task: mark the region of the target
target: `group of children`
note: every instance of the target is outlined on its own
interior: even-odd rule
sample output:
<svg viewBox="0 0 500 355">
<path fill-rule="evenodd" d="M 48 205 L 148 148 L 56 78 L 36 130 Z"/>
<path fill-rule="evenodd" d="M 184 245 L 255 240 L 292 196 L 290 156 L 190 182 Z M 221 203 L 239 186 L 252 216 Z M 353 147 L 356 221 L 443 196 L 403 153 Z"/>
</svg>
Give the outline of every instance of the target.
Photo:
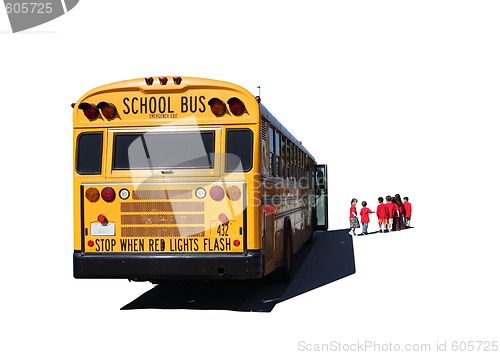
<svg viewBox="0 0 500 355">
<path fill-rule="evenodd" d="M 410 228 L 410 224 L 412 212 L 412 206 L 407 196 L 402 199 L 398 193 L 394 196 L 387 195 L 385 198 L 385 202 L 383 197 L 378 197 L 378 204 L 376 212 L 371 211 L 367 206 L 367 202 L 362 200 L 362 207 L 360 211 L 362 230 L 361 234 L 366 235 L 368 234 L 369 213 L 376 213 L 378 219 L 379 233 L 383 232 L 398 231 L 406 228 Z M 350 236 L 356 236 L 355 229 L 360 227 L 356 206 L 358 201 L 355 197 L 351 200 L 350 215 Z"/>
</svg>

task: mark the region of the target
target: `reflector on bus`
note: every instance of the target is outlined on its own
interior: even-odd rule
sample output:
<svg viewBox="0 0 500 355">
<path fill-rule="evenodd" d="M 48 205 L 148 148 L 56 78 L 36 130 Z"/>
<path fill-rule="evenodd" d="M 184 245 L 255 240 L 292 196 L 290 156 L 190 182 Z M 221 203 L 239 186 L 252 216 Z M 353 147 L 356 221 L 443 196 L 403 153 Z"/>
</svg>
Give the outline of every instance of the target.
<svg viewBox="0 0 500 355">
<path fill-rule="evenodd" d="M 220 116 L 224 114 L 226 110 L 226 106 L 220 99 L 216 98 L 213 98 L 209 100 L 208 104 L 210 105 L 212 113 L 217 116 Z"/>
<path fill-rule="evenodd" d="M 94 104 L 83 102 L 77 107 L 82 110 L 87 118 L 91 120 L 92 120 L 96 119 L 99 115 L 99 111 L 98 107 Z"/>
<path fill-rule="evenodd" d="M 245 108 L 245 106 L 243 102 L 239 99 L 235 97 L 234 97 L 228 100 L 229 110 L 235 115 L 240 115 L 244 112 Z"/>
<path fill-rule="evenodd" d="M 115 118 L 117 114 L 117 110 L 115 105 L 111 103 L 105 102 L 100 102 L 97 106 L 101 111 L 103 115 L 106 119 L 111 119 Z"/>
</svg>

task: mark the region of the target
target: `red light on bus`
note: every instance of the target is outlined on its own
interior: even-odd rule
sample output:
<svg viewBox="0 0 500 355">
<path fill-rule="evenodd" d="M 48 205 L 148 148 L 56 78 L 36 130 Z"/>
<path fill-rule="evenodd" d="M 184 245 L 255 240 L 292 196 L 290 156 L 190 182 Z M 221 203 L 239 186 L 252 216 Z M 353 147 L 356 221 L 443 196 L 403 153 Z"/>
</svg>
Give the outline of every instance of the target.
<svg viewBox="0 0 500 355">
<path fill-rule="evenodd" d="M 227 190 L 227 195 L 231 201 L 236 201 L 240 199 L 241 195 L 241 190 L 236 186 L 230 186 Z"/>
<path fill-rule="evenodd" d="M 243 102 L 239 99 L 234 97 L 228 100 L 229 110 L 235 115 L 240 115 L 244 112 L 245 108 L 245 106 Z"/>
<path fill-rule="evenodd" d="M 154 80 L 153 77 L 147 77 L 146 76 L 145 81 L 148 86 L 151 86 L 152 85 Z"/>
<path fill-rule="evenodd" d="M 218 218 L 221 223 L 224 224 L 228 223 L 229 222 L 229 218 L 223 213 L 220 213 Z"/>
<path fill-rule="evenodd" d="M 97 217 L 97 221 L 102 224 L 107 224 L 108 221 L 106 217 L 102 214 L 101 214 Z"/>
<path fill-rule="evenodd" d="M 106 187 L 102 190 L 101 194 L 102 198 L 107 202 L 111 202 L 114 200 L 116 195 L 114 189 L 110 187 Z"/>
<path fill-rule="evenodd" d="M 162 85 L 166 85 L 168 81 L 168 78 L 164 76 L 160 77 L 159 78 L 160 84 Z"/>
<path fill-rule="evenodd" d="M 182 78 L 180 77 L 173 77 L 174 84 L 176 85 L 180 85 L 182 81 Z"/>
<path fill-rule="evenodd" d="M 235 247 L 239 247 L 240 245 L 240 241 L 239 240 L 235 240 L 234 239 L 233 244 Z"/>
<path fill-rule="evenodd" d="M 98 190 L 96 188 L 92 187 L 86 190 L 85 195 L 88 200 L 93 203 L 99 200 L 100 195 Z"/>
<path fill-rule="evenodd" d="M 87 244 L 89 247 L 93 247 L 94 245 L 94 241 L 90 240 L 87 242 Z"/>
<path fill-rule="evenodd" d="M 117 114 L 117 110 L 114 104 L 105 102 L 100 102 L 97 106 L 101 111 L 103 115 L 106 119 L 111 119 L 115 118 Z"/>
<path fill-rule="evenodd" d="M 99 115 L 99 110 L 95 104 L 91 104 L 87 103 L 83 102 L 85 103 L 81 103 L 78 107 L 79 109 L 83 110 L 83 111 L 85 115 L 89 120 L 93 120 L 97 118 Z"/>
<path fill-rule="evenodd" d="M 224 191 L 222 187 L 218 186 L 213 186 L 210 190 L 210 195 L 213 200 L 217 201 L 221 201 L 224 197 Z"/>
<path fill-rule="evenodd" d="M 209 100 L 208 104 L 210 105 L 212 113 L 217 116 L 220 116 L 224 114 L 226 110 L 226 106 L 220 99 L 216 98 L 213 98 Z"/>
<path fill-rule="evenodd" d="M 260 96 L 255 96 L 257 102 L 260 103 L 261 101 L 261 100 Z"/>
</svg>

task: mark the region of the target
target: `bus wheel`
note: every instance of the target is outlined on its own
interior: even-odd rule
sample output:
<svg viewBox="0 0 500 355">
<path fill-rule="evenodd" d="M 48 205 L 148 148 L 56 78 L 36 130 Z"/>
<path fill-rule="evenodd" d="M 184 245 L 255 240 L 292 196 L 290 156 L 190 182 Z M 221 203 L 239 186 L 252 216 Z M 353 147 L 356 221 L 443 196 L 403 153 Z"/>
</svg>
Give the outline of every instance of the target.
<svg viewBox="0 0 500 355">
<path fill-rule="evenodd" d="M 284 243 L 283 248 L 284 262 L 279 275 L 279 281 L 283 283 L 289 282 L 291 275 L 293 255 L 292 236 L 291 226 L 287 223 L 286 225 Z"/>
</svg>

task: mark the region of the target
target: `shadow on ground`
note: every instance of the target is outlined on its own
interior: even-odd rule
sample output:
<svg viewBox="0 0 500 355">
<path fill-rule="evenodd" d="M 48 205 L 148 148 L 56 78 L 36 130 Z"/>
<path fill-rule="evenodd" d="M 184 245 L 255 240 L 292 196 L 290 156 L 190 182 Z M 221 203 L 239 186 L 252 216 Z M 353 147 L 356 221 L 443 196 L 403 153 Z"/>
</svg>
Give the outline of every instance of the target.
<svg viewBox="0 0 500 355">
<path fill-rule="evenodd" d="M 316 232 L 312 243 L 303 247 L 294 257 L 293 262 L 292 278 L 288 284 L 280 284 L 271 277 L 257 280 L 174 281 L 156 286 L 128 304 L 122 307 L 121 310 L 142 309 L 191 309 L 271 312 L 275 305 L 355 273 L 355 266 L 352 237 L 348 233 L 347 229 L 332 231 Z"/>
</svg>

